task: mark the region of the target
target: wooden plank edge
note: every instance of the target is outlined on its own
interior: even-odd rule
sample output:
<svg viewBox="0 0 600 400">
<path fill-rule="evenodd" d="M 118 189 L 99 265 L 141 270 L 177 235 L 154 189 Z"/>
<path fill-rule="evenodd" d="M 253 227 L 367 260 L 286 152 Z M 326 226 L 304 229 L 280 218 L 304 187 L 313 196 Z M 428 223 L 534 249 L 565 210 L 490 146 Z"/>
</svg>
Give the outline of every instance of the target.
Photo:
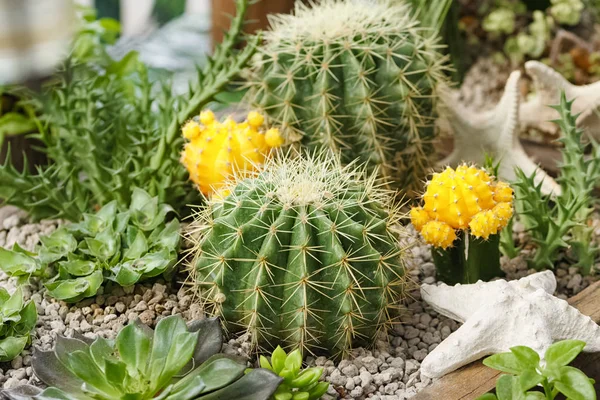
<svg viewBox="0 0 600 400">
<path fill-rule="evenodd" d="M 417 393 L 412 400 L 473 400 L 495 388 L 495 383 L 502 373 L 487 367 L 479 360 L 461 368 L 441 378 L 428 387 Z M 600 320 L 600 281 L 593 284 L 568 300 L 569 304 L 577 308 L 582 314 L 590 316 L 597 324 Z M 596 388 L 600 390 L 600 353 L 584 353 L 576 360 L 575 365 L 597 381 Z"/>
</svg>

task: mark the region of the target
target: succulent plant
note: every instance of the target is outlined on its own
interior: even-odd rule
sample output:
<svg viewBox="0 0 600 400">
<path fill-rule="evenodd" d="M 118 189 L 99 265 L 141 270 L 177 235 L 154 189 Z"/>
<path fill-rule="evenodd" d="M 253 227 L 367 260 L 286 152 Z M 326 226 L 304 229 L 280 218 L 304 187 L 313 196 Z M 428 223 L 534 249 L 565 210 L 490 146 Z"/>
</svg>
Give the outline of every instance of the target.
<svg viewBox="0 0 600 400">
<path fill-rule="evenodd" d="M 297 141 L 309 149 L 330 150 L 340 154 L 344 163 L 358 159 L 369 166 L 370 173 L 377 169 L 388 182 L 407 189 L 416 187 L 430 166 L 430 156 L 433 150 L 436 86 L 444 80 L 445 58 L 438 51 L 437 39 L 413 17 L 413 10 L 404 2 L 385 0 L 367 2 L 360 0 L 323 0 L 309 3 L 297 2 L 294 15 L 276 15 L 271 17 L 271 30 L 264 33 L 264 41 L 253 60 L 247 79 L 249 87 L 248 101 L 280 127 L 287 142 Z"/>
<path fill-rule="evenodd" d="M 32 301 L 24 302 L 22 291 L 19 286 L 11 296 L 5 288 L 0 287 L 0 362 L 10 361 L 20 354 L 21 352 L 30 341 L 30 333 L 35 326 L 37 319 L 36 305 Z"/>
<path fill-rule="evenodd" d="M 552 4 L 550 8 L 550 14 L 555 18 L 558 23 L 568 25 L 577 25 L 581 19 L 582 13 L 584 9 L 584 3 L 580 0 L 550 0 Z"/>
<path fill-rule="evenodd" d="M 586 274 L 592 273 L 599 250 L 592 240 L 593 228 L 589 223 L 594 201 L 592 193 L 600 180 L 600 145 L 591 139 L 585 144 L 583 140 L 583 131 L 577 128 L 576 121 L 577 116 L 572 113 L 573 100 L 567 101 L 564 92 L 558 105 L 552 107 L 558 111 L 560 118 L 554 121 L 560 126 L 561 134 L 559 141 L 563 143 L 559 180 L 561 188 L 561 195 L 543 195 L 540 186 L 535 184 L 535 172 L 529 176 L 519 170 L 514 185 L 516 192 L 516 206 L 519 219 L 533 239 L 537 249 L 529 264 L 536 269 L 553 268 L 558 250 L 571 247 L 570 255 L 574 257 L 582 272 Z M 589 145 L 591 151 L 589 156 L 585 153 Z"/>
<path fill-rule="evenodd" d="M 163 274 L 170 275 L 176 262 L 180 239 L 179 222 L 176 218 L 166 224 L 165 219 L 172 208 L 165 204 L 158 204 L 158 197 L 152 197 L 138 187 L 132 190 L 132 200 L 128 210 L 120 210 L 116 201 L 110 202 L 95 214 L 84 214 L 82 222 L 61 227 L 50 235 L 42 238 L 37 255 L 27 252 L 17 246 L 12 251 L 0 249 L 0 268 L 9 275 L 22 277 L 39 276 L 45 280 L 45 285 L 52 297 L 69 302 L 75 302 L 87 297 L 94 296 L 104 281 L 108 279 L 124 286 L 129 286 L 141 280 Z"/>
<path fill-rule="evenodd" d="M 373 174 L 367 180 L 365 171 L 352 165 L 342 168 L 339 159 L 329 155 L 296 157 L 275 157 L 269 160 L 260 172 L 228 181 L 224 188 L 229 195 L 210 201 L 199 210 L 191 229 L 191 239 L 196 241 L 190 268 L 208 312 L 222 317 L 228 329 L 233 332 L 245 331 L 251 333 L 254 342 L 267 348 L 274 348 L 274 342 L 312 352 L 347 352 L 353 345 L 371 344 L 378 332 L 385 331 L 391 322 L 394 309 L 403 296 L 404 283 L 404 250 L 397 240 L 404 229 L 398 223 L 400 212 L 390 192 L 381 188 Z"/>
<path fill-rule="evenodd" d="M 513 191 L 506 182 L 496 181 L 484 170 L 463 164 L 454 169 L 447 167 L 445 171 L 434 174 L 423 196 L 424 203 L 422 207 L 411 208 L 411 219 L 413 224 L 427 242 L 433 245 L 433 254 L 437 269 L 437 278 L 448 283 L 473 283 L 480 279 L 487 280 L 497 276 L 501 276 L 499 246 L 499 233 L 509 222 L 513 213 L 512 203 Z"/>
<path fill-rule="evenodd" d="M 219 321 L 214 318 L 191 322 L 188 326 L 180 316 L 169 316 L 159 321 L 155 331 L 135 320 L 119 332 L 116 340 L 112 341 L 99 337 L 94 340 L 81 336 L 72 338 L 58 337 L 54 351 L 35 351 L 32 361 L 33 370 L 38 378 L 50 387 L 44 390 L 27 386 L 2 392 L 10 399 L 17 400 L 29 399 L 44 400 L 144 400 L 148 399 L 173 400 L 222 400 L 226 399 L 247 400 L 267 400 L 275 391 L 282 379 L 270 371 L 263 369 L 255 369 L 246 374 L 246 363 L 223 354 L 218 354 L 222 346 L 222 334 Z"/>
<path fill-rule="evenodd" d="M 288 354 L 279 346 L 273 352 L 270 362 L 265 356 L 260 356 L 260 366 L 274 372 L 284 378 L 284 382 L 280 384 L 273 396 L 273 400 L 318 400 L 326 393 L 329 387 L 329 382 L 319 382 L 324 370 L 318 367 L 309 368 L 302 370 L 302 355 L 299 349 L 297 349 Z"/>
<path fill-rule="evenodd" d="M 185 146 L 181 160 L 190 174 L 190 178 L 198 187 L 203 194 L 208 195 L 220 188 L 225 180 L 235 172 L 254 169 L 263 163 L 270 150 L 282 144 L 282 139 L 277 128 L 266 129 L 264 117 L 256 112 L 250 112 L 246 121 L 242 123 L 237 123 L 230 117 L 222 123 L 216 120 L 213 111 L 207 110 L 200 114 L 199 121 L 191 120 L 186 123 L 182 130 L 183 135 L 188 141 Z"/>
</svg>

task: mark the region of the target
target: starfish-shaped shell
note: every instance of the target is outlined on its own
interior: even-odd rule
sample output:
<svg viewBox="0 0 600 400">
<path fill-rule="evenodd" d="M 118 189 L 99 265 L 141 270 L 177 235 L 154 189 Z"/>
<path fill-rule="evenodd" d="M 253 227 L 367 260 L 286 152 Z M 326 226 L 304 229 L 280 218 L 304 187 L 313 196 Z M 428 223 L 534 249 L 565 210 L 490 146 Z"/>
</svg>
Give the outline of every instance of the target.
<svg viewBox="0 0 600 400">
<path fill-rule="evenodd" d="M 441 314 L 465 323 L 460 328 L 449 336 L 424 359 L 421 366 L 421 373 L 425 376 L 432 378 L 440 377 L 484 356 L 507 351 L 513 346 L 528 346 L 537 352 L 542 358 L 547 348 L 556 341 L 566 339 L 578 339 L 588 343 L 583 351 L 594 352 L 600 351 L 600 326 L 566 302 L 552 295 L 556 285 L 556 280 L 552 271 L 545 271 L 514 281 L 509 282 L 502 280 L 464 285 L 448 286 L 444 284 L 437 286 L 424 284 L 421 288 L 422 298 Z"/>
<path fill-rule="evenodd" d="M 583 128 L 596 139 L 600 139 L 600 82 L 581 86 L 573 85 L 558 72 L 543 63 L 536 61 L 528 61 L 525 66 L 527 73 L 533 80 L 533 86 L 536 93 L 534 97 L 520 106 L 520 123 L 523 128 L 534 127 L 545 132 L 556 133 L 558 128 L 551 121 L 559 117 L 558 112 L 548 106 L 559 104 L 561 92 L 565 92 L 567 100 L 575 99 L 572 110 L 576 114 L 580 114 L 577 119 L 578 127 Z"/>
<path fill-rule="evenodd" d="M 468 109 L 459 102 L 456 92 L 445 90 L 441 91 L 442 104 L 442 112 L 447 118 L 454 132 L 454 150 L 448 157 L 441 161 L 442 166 L 450 165 L 455 166 L 464 162 L 471 162 L 483 165 L 486 153 L 492 155 L 496 161 L 500 161 L 499 177 L 512 182 L 516 177 L 515 170 L 517 166 L 529 176 L 536 170 L 536 183 L 542 183 L 542 191 L 546 194 L 560 194 L 560 186 L 531 160 L 524 150 L 519 140 L 519 97 L 518 84 L 520 77 L 520 71 L 514 71 L 510 76 L 506 84 L 504 94 L 495 108 L 489 111 L 477 112 Z"/>
</svg>

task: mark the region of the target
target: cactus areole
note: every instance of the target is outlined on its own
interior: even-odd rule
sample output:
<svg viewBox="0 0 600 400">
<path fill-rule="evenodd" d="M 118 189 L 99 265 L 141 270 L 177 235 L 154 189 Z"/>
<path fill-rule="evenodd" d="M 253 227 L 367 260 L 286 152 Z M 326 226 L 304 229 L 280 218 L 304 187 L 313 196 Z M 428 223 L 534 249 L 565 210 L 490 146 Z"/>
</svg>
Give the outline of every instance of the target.
<svg viewBox="0 0 600 400">
<path fill-rule="evenodd" d="M 349 350 L 352 346 L 373 344 L 378 332 L 385 331 L 392 321 L 393 311 L 402 299 L 405 279 L 403 262 L 404 250 L 398 242 L 403 228 L 397 224 L 400 214 L 390 192 L 380 188 L 375 178 L 364 179 L 364 170 L 358 170 L 352 165 L 343 168 L 337 160 L 320 156 L 294 159 L 277 158 L 268 162 L 261 173 L 229 182 L 228 196 L 208 203 L 197 215 L 191 235 L 196 241 L 192 270 L 207 310 L 222 317 L 229 331 L 251 333 L 254 343 L 264 348 L 272 348 L 279 343 L 288 347 L 299 347 L 312 353 L 340 354 Z"/>
<path fill-rule="evenodd" d="M 264 44 L 259 48 L 249 72 L 249 102 L 270 117 L 271 122 L 281 127 L 288 142 L 298 141 L 310 149 L 328 149 L 341 154 L 343 163 L 358 159 L 369 166 L 370 171 L 378 169 L 387 180 L 404 189 L 416 189 L 429 168 L 429 157 L 433 151 L 436 85 L 444 79 L 445 58 L 439 53 L 435 38 L 414 19 L 410 7 L 398 0 L 322 0 L 310 6 L 297 1 L 294 15 L 276 15 L 271 18 L 271 30 L 264 33 Z"/>
</svg>

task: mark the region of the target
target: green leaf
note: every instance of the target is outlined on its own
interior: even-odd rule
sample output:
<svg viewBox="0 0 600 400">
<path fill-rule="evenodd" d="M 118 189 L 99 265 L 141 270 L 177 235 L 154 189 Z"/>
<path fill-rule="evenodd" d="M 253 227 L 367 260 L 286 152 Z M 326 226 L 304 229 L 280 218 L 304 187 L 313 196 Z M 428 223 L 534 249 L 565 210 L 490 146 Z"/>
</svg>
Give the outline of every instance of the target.
<svg viewBox="0 0 600 400">
<path fill-rule="evenodd" d="M 291 387 L 300 389 L 307 388 L 312 385 L 318 382 L 323 372 L 322 368 L 318 368 L 309 368 L 303 371 L 294 379 L 290 383 Z"/>
<path fill-rule="evenodd" d="M 515 355 L 511 353 L 499 353 L 488 357 L 483 360 L 483 364 L 491 368 L 504 372 L 517 375 L 524 371 L 525 369 L 520 363 Z"/>
<path fill-rule="evenodd" d="M 271 363 L 273 367 L 273 371 L 278 374 L 282 371 L 285 366 L 287 355 L 285 351 L 279 346 L 277 346 L 277 348 L 273 351 L 271 359 Z"/>
<path fill-rule="evenodd" d="M 585 347 L 585 342 L 577 340 L 564 340 L 553 344 L 547 350 L 545 354 L 546 363 L 555 366 L 565 366 L 572 362 Z"/>
<path fill-rule="evenodd" d="M 114 350 L 114 346 L 105 339 L 101 337 L 97 337 L 94 341 L 89 347 L 90 353 L 95 363 L 102 369 L 106 370 L 105 366 L 105 362 L 111 360 L 116 362 L 116 358 L 113 356 Z"/>
<path fill-rule="evenodd" d="M 544 377 L 538 373 L 535 369 L 530 369 L 523 372 L 519 377 L 520 388 L 523 392 L 527 391 L 532 388 L 535 387 L 543 381 Z"/>
<path fill-rule="evenodd" d="M 596 400 L 596 392 L 592 383 L 588 377 L 581 371 L 573 367 L 565 366 L 560 368 L 561 376 L 560 380 L 554 382 L 554 387 L 571 400 Z"/>
<path fill-rule="evenodd" d="M 54 298 L 68 302 L 76 302 L 83 298 L 92 296 L 96 294 L 103 281 L 103 276 L 102 271 L 99 270 L 87 276 L 74 279 L 57 280 L 43 284 L 47 289 L 50 295 Z"/>
<path fill-rule="evenodd" d="M 171 347 L 165 362 L 165 366 L 160 375 L 159 384 L 156 388 L 160 388 L 170 381 L 173 376 L 183 369 L 183 368 L 193 356 L 198 337 L 199 332 L 182 332 L 173 338 L 174 345 Z"/>
<path fill-rule="evenodd" d="M 64 392 L 57 388 L 51 387 L 46 389 L 40 394 L 35 397 L 35 400 L 91 400 L 93 399 L 87 396 L 83 397 L 81 395 L 77 396 L 72 395 Z"/>
<path fill-rule="evenodd" d="M 30 336 L 24 336 L 18 337 L 14 336 L 10 336 L 0 340 L 0 361 L 5 362 L 13 360 L 15 357 L 21 353 L 27 344 Z"/>
<path fill-rule="evenodd" d="M 0 246 L 0 269 L 10 276 L 34 275 L 41 271 L 41 264 L 37 259 L 22 253 L 5 249 Z"/>
<path fill-rule="evenodd" d="M 532 349 L 528 347 L 524 346 L 517 346 L 510 348 L 511 352 L 524 369 L 534 369 L 538 367 L 540 359 L 539 355 Z"/>
<path fill-rule="evenodd" d="M 525 398 L 525 400 L 547 400 L 547 398 L 543 393 L 535 391 L 531 392 L 526 393 Z"/>
<path fill-rule="evenodd" d="M 496 394 L 499 400 L 517 400 L 513 398 L 513 389 L 515 381 L 518 385 L 518 378 L 514 376 L 508 375 L 503 375 L 496 381 Z"/>
<path fill-rule="evenodd" d="M 248 400 L 265 399 L 270 397 L 275 392 L 282 379 L 272 372 L 264 369 L 256 369 L 251 371 L 233 383 L 221 389 L 203 396 L 201 400 L 221 400 L 225 399 Z M 176 398 L 168 400 L 177 400 Z"/>
<path fill-rule="evenodd" d="M 294 376 L 298 374 L 302 366 L 302 355 L 299 349 L 297 349 L 293 351 L 287 356 L 285 363 L 285 368 L 293 372 Z"/>
<path fill-rule="evenodd" d="M 30 333 L 36 325 L 37 319 L 37 312 L 35 303 L 32 301 L 28 301 L 25 306 L 20 312 L 20 319 L 18 323 L 14 328 L 14 331 L 19 335 L 26 335 Z"/>
<path fill-rule="evenodd" d="M 129 323 L 126 327 L 121 330 L 116 339 L 116 345 L 122 360 L 127 364 L 130 373 L 135 374 L 140 373 L 145 376 L 148 364 L 147 362 L 150 357 L 151 342 L 152 338 L 147 332 L 136 323 Z"/>
<path fill-rule="evenodd" d="M 42 244 L 38 257 L 41 262 L 47 264 L 61 259 L 74 251 L 77 247 L 77 242 L 73 236 L 65 229 L 58 229 L 50 235 L 39 237 Z"/>
<path fill-rule="evenodd" d="M 266 357 L 262 355 L 261 355 L 259 359 L 260 366 L 263 368 L 273 371 L 273 368 Z"/>
<path fill-rule="evenodd" d="M 22 290 L 20 286 L 19 286 L 9 299 L 2 305 L 1 311 L 4 319 L 10 318 L 11 316 L 15 316 L 19 317 L 19 314 L 24 305 Z"/>
<path fill-rule="evenodd" d="M 319 383 L 309 390 L 309 399 L 312 400 L 317 400 L 321 398 L 328 390 L 330 386 L 328 382 L 319 382 Z"/>
<path fill-rule="evenodd" d="M 111 359 L 105 359 L 105 368 L 106 378 L 109 383 L 123 392 L 123 389 L 127 375 L 127 368 L 126 364 L 120 361 Z"/>
<path fill-rule="evenodd" d="M 162 373 L 166 370 L 169 371 L 172 367 L 166 364 L 167 359 L 173 347 L 180 346 L 175 340 L 179 335 L 188 331 L 185 323 L 181 317 L 177 316 L 169 316 L 159 321 L 155 329 L 150 360 L 150 380 L 153 382 L 160 382 Z M 182 366 L 189 361 L 193 354 L 196 344 L 196 342 L 191 345 L 190 356 L 184 362 Z M 179 371 L 180 367 L 175 373 Z"/>
<path fill-rule="evenodd" d="M 139 53 L 135 51 L 129 51 L 120 61 L 114 62 L 107 68 L 107 72 L 111 74 L 115 74 L 124 77 L 133 73 L 137 70 L 138 64 L 140 63 L 139 58 Z"/>
<path fill-rule="evenodd" d="M 61 262 L 59 263 L 60 267 L 64 268 L 70 275 L 79 276 L 86 276 L 91 274 L 96 268 L 96 264 L 92 261 L 85 260 L 79 259 L 69 259 L 71 260 Z"/>
<path fill-rule="evenodd" d="M 179 399 L 178 395 L 184 392 L 188 393 L 193 392 L 195 396 L 200 394 L 212 392 L 218 389 L 227 387 L 244 375 L 246 368 L 245 364 L 223 354 L 216 354 L 210 358 L 198 368 L 190 373 L 174 385 L 172 396 L 173 400 Z M 201 390 L 193 389 L 198 382 L 202 382 L 204 386 Z M 233 399 L 237 397 L 222 397 L 222 399 Z"/>
<path fill-rule="evenodd" d="M 108 398 L 119 398 L 120 394 L 118 390 L 113 387 L 107 380 L 104 372 L 94 362 L 89 353 L 79 350 L 67 355 L 69 365 L 69 369 L 89 386 L 104 394 Z"/>
<path fill-rule="evenodd" d="M 173 219 L 161 230 L 155 229 L 149 237 L 148 240 L 153 248 L 159 249 L 166 249 L 170 251 L 178 249 L 180 242 L 181 238 L 180 229 L 180 224 L 177 219 Z"/>
<path fill-rule="evenodd" d="M 140 258 L 143 254 L 147 253 L 148 249 L 148 244 L 144 232 L 134 227 L 130 226 L 127 233 L 128 243 L 127 242 L 128 247 L 123 256 L 122 260 L 132 260 Z"/>
<path fill-rule="evenodd" d="M 117 253 L 120 242 L 120 237 L 116 234 L 111 226 L 110 226 L 98 234 L 97 234 L 95 238 L 84 238 L 90 254 L 101 261 L 106 262 Z"/>
<path fill-rule="evenodd" d="M 22 114 L 15 112 L 8 112 L 0 116 L 0 137 L 7 136 L 19 135 L 32 132 L 36 130 L 36 126 L 35 121 Z"/>
</svg>

